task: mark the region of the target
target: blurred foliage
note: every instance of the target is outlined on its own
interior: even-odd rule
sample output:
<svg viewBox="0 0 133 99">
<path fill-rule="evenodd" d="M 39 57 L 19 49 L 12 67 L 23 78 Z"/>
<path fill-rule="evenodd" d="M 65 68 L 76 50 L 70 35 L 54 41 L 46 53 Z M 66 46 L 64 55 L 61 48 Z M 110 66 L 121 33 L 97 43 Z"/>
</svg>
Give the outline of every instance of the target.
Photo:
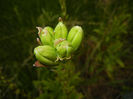
<svg viewBox="0 0 133 99">
<path fill-rule="evenodd" d="M 0 99 L 64 99 L 116 99 L 121 97 L 125 94 L 133 92 L 133 72 L 133 52 L 132 54 L 133 46 L 132 44 L 133 40 L 133 1 L 131 0 L 67 0 L 5 0 L 1 0 L 0 3 L 0 69 Z M 60 15 L 69 29 L 74 25 L 81 25 L 84 30 L 84 39 L 80 49 L 76 52 L 71 61 L 66 62 L 61 64 L 55 69 L 43 68 L 39 68 L 33 67 L 35 60 L 33 53 L 33 49 L 37 46 L 36 38 L 37 34 L 36 26 L 40 26 L 43 27 L 49 25 L 54 28 L 58 22 L 57 20 Z"/>
<path fill-rule="evenodd" d="M 39 79 L 35 81 L 34 80 L 35 87 L 39 90 L 40 94 L 40 96 L 36 99 L 81 99 L 82 95 L 82 94 L 77 92 L 75 89 L 76 85 L 77 87 L 78 85 L 81 81 L 81 79 L 79 77 L 79 72 L 77 73 L 75 73 L 75 66 L 71 63 L 73 62 L 67 62 L 67 65 L 66 62 L 64 66 L 64 63 L 59 65 L 56 69 L 49 69 L 51 70 L 44 68 L 46 69 L 42 68 L 39 68 L 39 73 L 38 77 Z M 44 72 L 45 71 L 47 72 Z"/>
</svg>

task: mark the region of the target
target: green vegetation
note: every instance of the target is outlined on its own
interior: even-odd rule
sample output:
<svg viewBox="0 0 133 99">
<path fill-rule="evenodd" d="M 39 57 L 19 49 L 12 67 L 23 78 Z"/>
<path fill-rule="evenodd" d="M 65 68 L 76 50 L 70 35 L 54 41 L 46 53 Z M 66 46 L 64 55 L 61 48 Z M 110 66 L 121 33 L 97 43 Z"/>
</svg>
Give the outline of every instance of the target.
<svg viewBox="0 0 133 99">
<path fill-rule="evenodd" d="M 1 0 L 0 3 L 0 99 L 117 99 L 117 97 L 133 92 L 133 52 L 132 54 L 133 46 L 132 44 L 133 40 L 133 12 L 133 0 L 20 0 Z M 62 17 L 69 31 L 72 26 L 79 25 L 83 27 L 84 33 L 84 38 L 82 43 L 80 47 L 76 52 L 74 57 L 70 61 L 66 61 L 55 68 L 42 67 L 38 68 L 32 66 L 36 60 L 33 52 L 34 48 L 38 46 L 36 39 L 38 30 L 36 28 L 37 26 L 42 27 L 48 26 L 55 27 L 58 22 L 57 21 L 59 17 Z"/>
</svg>

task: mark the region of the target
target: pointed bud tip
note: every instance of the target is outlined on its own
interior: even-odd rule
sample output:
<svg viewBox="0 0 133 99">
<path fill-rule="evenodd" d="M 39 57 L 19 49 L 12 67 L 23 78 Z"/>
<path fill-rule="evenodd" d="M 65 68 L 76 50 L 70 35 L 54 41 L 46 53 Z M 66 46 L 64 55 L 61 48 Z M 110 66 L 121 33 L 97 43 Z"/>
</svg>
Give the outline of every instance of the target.
<svg viewBox="0 0 133 99">
<path fill-rule="evenodd" d="M 33 67 L 36 67 L 35 63 L 34 65 L 33 63 Z"/>
<path fill-rule="evenodd" d="M 43 45 L 42 44 L 39 38 L 37 38 L 37 42 L 39 45 Z"/>
<path fill-rule="evenodd" d="M 36 61 L 33 65 L 33 67 L 48 67 L 42 64 L 38 61 Z"/>
<path fill-rule="evenodd" d="M 58 21 L 61 22 L 63 21 L 61 17 L 59 17 Z"/>
<path fill-rule="evenodd" d="M 37 26 L 36 28 L 39 30 L 43 29 L 42 28 Z"/>
<path fill-rule="evenodd" d="M 39 37 L 42 30 L 42 28 L 40 27 L 36 27 L 38 30 L 38 35 Z"/>
</svg>

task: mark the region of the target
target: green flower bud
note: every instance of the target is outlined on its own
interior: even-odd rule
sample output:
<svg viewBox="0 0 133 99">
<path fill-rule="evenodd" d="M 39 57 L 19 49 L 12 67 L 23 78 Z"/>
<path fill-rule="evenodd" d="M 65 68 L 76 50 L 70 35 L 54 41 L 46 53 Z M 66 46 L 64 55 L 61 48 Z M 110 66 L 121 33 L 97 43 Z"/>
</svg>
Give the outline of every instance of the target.
<svg viewBox="0 0 133 99">
<path fill-rule="evenodd" d="M 63 23 L 61 19 L 60 18 L 59 22 L 55 28 L 54 33 L 55 31 L 55 40 L 60 38 L 65 39 L 66 39 L 67 35 L 67 31 L 68 32 L 66 27 Z"/>
<path fill-rule="evenodd" d="M 52 37 L 53 38 L 54 38 L 54 34 L 53 30 L 54 32 L 53 28 L 52 28 L 48 26 L 43 29 L 45 29 L 49 32 Z"/>
<path fill-rule="evenodd" d="M 66 39 L 58 38 L 60 39 L 56 39 L 54 42 L 54 47 L 55 47 L 60 43 Z"/>
<path fill-rule="evenodd" d="M 56 65 L 59 63 L 55 62 L 57 58 L 57 56 L 56 52 L 54 48 L 48 45 L 43 45 L 45 46 L 39 46 L 34 49 L 34 53 L 38 61 L 40 61 L 42 64 L 47 65 Z"/>
<path fill-rule="evenodd" d="M 79 26 L 74 26 L 70 31 L 68 35 L 67 40 L 72 43 L 72 44 L 74 51 L 77 50 L 81 43 L 83 36 L 83 31 L 81 27 Z"/>
<path fill-rule="evenodd" d="M 56 47 L 58 55 L 58 57 L 60 60 L 67 59 L 71 58 L 71 54 L 73 53 L 73 49 L 71 43 L 65 40 L 65 41 L 60 42 Z"/>
<path fill-rule="evenodd" d="M 43 29 L 42 29 L 38 27 L 37 27 L 39 31 L 39 34 L 38 32 L 42 45 L 53 45 L 54 37 L 53 29 L 50 27 L 46 27 Z"/>
</svg>

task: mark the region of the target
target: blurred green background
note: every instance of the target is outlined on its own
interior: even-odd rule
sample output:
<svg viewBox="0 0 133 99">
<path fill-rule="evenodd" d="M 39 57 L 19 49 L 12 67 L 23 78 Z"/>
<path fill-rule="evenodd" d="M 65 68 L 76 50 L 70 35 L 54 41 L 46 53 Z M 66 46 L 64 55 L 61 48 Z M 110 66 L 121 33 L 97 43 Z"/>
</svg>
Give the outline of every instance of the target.
<svg viewBox="0 0 133 99">
<path fill-rule="evenodd" d="M 133 43 L 133 0 L 1 0 L 0 3 L 0 99 L 133 99 Z M 54 28 L 58 22 L 58 17 L 62 16 L 64 22 L 70 31 L 71 27 L 75 25 L 81 25 L 84 31 L 84 38 L 82 44 L 74 57 L 67 63 L 61 64 L 56 70 L 52 69 L 44 68 L 37 68 L 32 66 L 36 60 L 33 54 L 33 50 L 37 45 L 36 38 L 38 37 L 37 32 L 36 26 L 43 27 L 49 25 Z"/>
</svg>

